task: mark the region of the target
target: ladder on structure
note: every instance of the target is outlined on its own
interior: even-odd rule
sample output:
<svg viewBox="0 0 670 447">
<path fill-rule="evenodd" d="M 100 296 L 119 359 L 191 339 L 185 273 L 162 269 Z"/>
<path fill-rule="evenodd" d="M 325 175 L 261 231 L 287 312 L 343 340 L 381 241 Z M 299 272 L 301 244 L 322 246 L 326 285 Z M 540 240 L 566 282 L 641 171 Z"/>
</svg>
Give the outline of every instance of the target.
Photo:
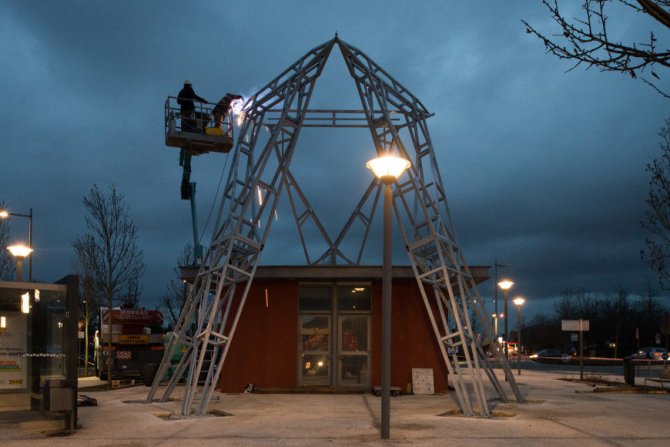
<svg viewBox="0 0 670 447">
<path fill-rule="evenodd" d="M 372 181 L 337 237 L 331 239 L 289 168 L 301 127 L 369 127 L 378 154 L 393 152 L 412 161 L 405 180 L 394 185 L 394 211 L 427 312 L 463 414 L 489 416 L 490 411 L 485 391 L 485 377 L 503 402 L 510 401 L 485 353 L 490 349 L 506 378 L 517 402 L 524 402 L 507 362 L 496 345 L 492 328 L 452 228 L 446 197 L 426 123 L 431 115 L 414 95 L 358 49 L 342 41 L 337 37 L 311 50 L 248 100 L 245 106 L 245 118 L 235 148 L 211 243 L 190 292 L 147 398 L 152 403 L 169 366 L 172 354 L 182 343 L 188 347 L 159 400 L 167 401 L 180 379 L 185 378 L 185 389 L 181 407 L 181 415 L 204 414 L 220 375 L 264 247 L 280 195 L 286 190 L 307 262 L 359 265 L 381 190 L 377 179 Z M 335 45 L 341 51 L 363 106 L 361 111 L 309 110 L 308 106 L 316 82 Z M 308 223 L 316 227 L 327 249 L 313 257 L 304 232 Z M 361 241 L 354 253 L 343 241 L 357 236 Z M 363 225 L 363 231 L 353 235 L 354 224 Z M 463 365 L 457 356 L 459 350 L 465 355 Z M 473 329 L 475 322 L 482 328 L 477 334 Z M 201 385 L 198 379 L 202 375 L 207 377 Z M 263 128 L 269 129 L 269 134 L 261 134 Z"/>
</svg>

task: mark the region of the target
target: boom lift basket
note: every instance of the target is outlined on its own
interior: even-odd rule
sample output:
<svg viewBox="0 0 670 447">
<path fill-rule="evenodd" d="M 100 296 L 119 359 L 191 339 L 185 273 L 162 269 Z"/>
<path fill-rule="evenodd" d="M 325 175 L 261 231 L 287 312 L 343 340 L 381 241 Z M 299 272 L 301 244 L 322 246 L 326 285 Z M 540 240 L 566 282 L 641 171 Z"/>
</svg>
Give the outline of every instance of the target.
<svg viewBox="0 0 670 447">
<path fill-rule="evenodd" d="M 165 128 L 165 142 L 167 146 L 183 148 L 193 155 L 198 155 L 209 152 L 217 152 L 226 153 L 230 151 L 233 145 L 232 132 L 233 128 L 230 115 L 219 128 L 212 119 L 212 109 L 203 103 L 196 103 L 195 111 L 190 117 L 182 116 L 176 97 L 170 96 L 166 99 L 164 116 Z"/>
</svg>

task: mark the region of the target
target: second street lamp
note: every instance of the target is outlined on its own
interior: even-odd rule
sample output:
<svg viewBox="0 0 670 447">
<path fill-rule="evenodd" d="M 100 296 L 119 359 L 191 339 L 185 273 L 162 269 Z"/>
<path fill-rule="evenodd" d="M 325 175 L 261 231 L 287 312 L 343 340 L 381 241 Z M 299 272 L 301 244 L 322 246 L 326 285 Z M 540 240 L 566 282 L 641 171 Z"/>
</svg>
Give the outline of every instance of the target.
<svg viewBox="0 0 670 447">
<path fill-rule="evenodd" d="M 509 290 L 515 283 L 508 279 L 505 279 L 499 282 L 498 281 L 498 286 L 503 290 L 504 294 L 504 316 L 505 314 L 504 323 L 504 352 L 506 360 L 508 360 L 508 336 L 509 338 L 508 329 L 508 294 Z"/>
<path fill-rule="evenodd" d="M 11 254 L 15 257 L 17 261 L 16 268 L 16 280 L 22 283 L 23 279 L 23 259 L 28 256 L 32 253 L 33 249 L 22 244 L 16 244 L 7 247 Z"/>
<path fill-rule="evenodd" d="M 513 299 L 513 303 L 517 306 L 517 361 L 518 375 L 522 374 L 521 373 L 520 363 L 521 349 L 521 322 L 520 311 L 521 307 L 525 302 L 525 298 L 519 296 Z"/>
<path fill-rule="evenodd" d="M 0 219 L 6 219 L 10 217 L 21 217 L 29 219 L 28 226 L 28 247 L 33 248 L 33 232 L 32 228 L 33 216 L 33 210 L 34 209 L 30 208 L 29 214 L 12 213 L 5 209 L 0 209 Z M 32 255 L 29 260 L 29 281 L 32 282 Z"/>
<path fill-rule="evenodd" d="M 384 185 L 383 239 L 383 267 L 382 300 L 382 362 L 381 419 L 381 438 L 386 439 L 390 438 L 390 400 L 391 336 L 391 310 L 392 252 L 391 248 L 392 232 L 392 211 L 393 194 L 391 185 L 400 177 L 411 164 L 408 160 L 388 154 L 371 160 L 366 165 Z"/>
</svg>

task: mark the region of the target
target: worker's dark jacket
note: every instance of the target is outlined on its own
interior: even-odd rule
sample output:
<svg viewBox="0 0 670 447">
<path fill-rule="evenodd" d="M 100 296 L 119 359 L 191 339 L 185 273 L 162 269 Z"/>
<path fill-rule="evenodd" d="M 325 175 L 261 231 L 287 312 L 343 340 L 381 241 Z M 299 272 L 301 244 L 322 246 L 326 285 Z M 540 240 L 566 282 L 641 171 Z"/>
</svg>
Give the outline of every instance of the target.
<svg viewBox="0 0 670 447">
<path fill-rule="evenodd" d="M 181 114 L 193 112 L 195 110 L 194 101 L 206 102 L 206 100 L 198 96 L 193 89 L 191 85 L 185 85 L 180 91 L 178 95 L 177 101 L 181 107 Z"/>
<path fill-rule="evenodd" d="M 242 96 L 228 93 L 222 98 L 220 100 L 214 108 L 213 111 L 214 114 L 220 113 L 225 117 L 230 107 L 231 102 L 235 100 L 242 99 Z"/>
</svg>

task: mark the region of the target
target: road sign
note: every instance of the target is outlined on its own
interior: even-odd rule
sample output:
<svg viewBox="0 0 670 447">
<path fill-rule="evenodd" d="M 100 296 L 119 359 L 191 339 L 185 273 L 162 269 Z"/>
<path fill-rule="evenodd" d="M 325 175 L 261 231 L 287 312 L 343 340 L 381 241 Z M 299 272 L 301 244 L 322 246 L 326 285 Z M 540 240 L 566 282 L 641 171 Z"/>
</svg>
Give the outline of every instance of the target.
<svg viewBox="0 0 670 447">
<path fill-rule="evenodd" d="M 563 354 L 561 358 L 564 363 L 565 363 L 569 362 L 570 358 L 571 357 L 567 354 Z"/>
<path fill-rule="evenodd" d="M 583 331 L 589 331 L 589 320 L 561 320 L 562 327 L 562 331 L 569 331 L 573 332 L 578 331 L 576 332 Z"/>
<path fill-rule="evenodd" d="M 571 336 L 571 341 L 574 342 L 578 341 L 579 337 L 577 333 L 572 333 L 570 334 Z"/>
</svg>

